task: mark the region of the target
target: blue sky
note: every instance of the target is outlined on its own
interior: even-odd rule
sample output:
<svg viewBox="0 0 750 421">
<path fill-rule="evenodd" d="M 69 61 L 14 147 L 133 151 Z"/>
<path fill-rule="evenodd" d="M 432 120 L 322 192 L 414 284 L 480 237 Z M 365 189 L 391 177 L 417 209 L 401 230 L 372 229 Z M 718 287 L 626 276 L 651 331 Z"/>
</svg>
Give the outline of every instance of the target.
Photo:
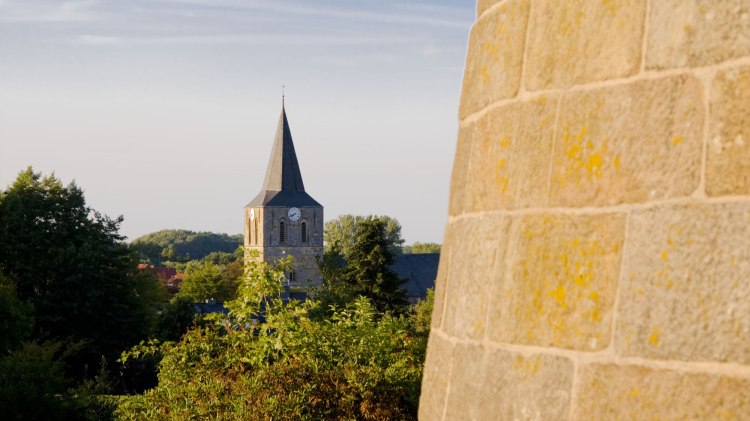
<svg viewBox="0 0 750 421">
<path fill-rule="evenodd" d="M 347 213 L 392 215 L 403 224 L 406 241 L 440 241 L 447 216 L 448 188 L 458 123 L 457 113 L 468 32 L 474 17 L 474 0 L 129 0 L 52 1 L 48 0 L 0 0 L 0 185 L 5 186 L 28 164 L 45 173 L 54 172 L 67 183 L 73 179 L 85 190 L 89 205 L 112 216 L 124 215 L 123 233 L 131 238 L 166 227 L 233 233 L 242 232 L 242 209 L 260 190 L 279 114 L 282 85 L 286 85 L 286 107 L 307 191 L 325 206 L 326 220 Z"/>
</svg>

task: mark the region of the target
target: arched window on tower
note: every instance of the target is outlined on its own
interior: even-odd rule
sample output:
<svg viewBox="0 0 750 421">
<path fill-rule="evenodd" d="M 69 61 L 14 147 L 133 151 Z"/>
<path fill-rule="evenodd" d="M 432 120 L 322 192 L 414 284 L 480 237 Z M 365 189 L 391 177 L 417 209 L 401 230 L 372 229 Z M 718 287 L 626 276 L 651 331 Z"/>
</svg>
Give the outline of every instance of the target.
<svg viewBox="0 0 750 421">
<path fill-rule="evenodd" d="M 306 222 L 302 222 L 301 225 L 301 243 L 307 243 L 307 227 Z"/>
<path fill-rule="evenodd" d="M 279 242 L 283 244 L 286 240 L 286 229 L 284 221 L 282 219 L 279 224 Z"/>
<path fill-rule="evenodd" d="M 254 244 L 258 245 L 258 220 L 257 217 L 254 221 Z"/>
</svg>

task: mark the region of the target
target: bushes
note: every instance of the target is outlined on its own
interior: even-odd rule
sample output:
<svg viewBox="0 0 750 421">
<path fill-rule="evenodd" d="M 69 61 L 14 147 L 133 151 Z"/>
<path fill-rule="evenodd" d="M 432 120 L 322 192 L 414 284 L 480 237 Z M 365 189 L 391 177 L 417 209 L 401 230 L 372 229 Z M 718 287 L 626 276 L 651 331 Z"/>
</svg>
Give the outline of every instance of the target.
<svg viewBox="0 0 750 421">
<path fill-rule="evenodd" d="M 343 308 L 333 309 L 329 318 L 318 317 L 320 303 L 313 301 L 284 304 L 277 298 L 280 291 L 279 277 L 284 272 L 259 262 L 250 265 L 236 300 L 228 304 L 231 319 L 214 316 L 202 327 L 191 330 L 178 342 L 138 347 L 125 356 L 125 360 L 144 353 L 162 353 L 158 386 L 142 395 L 123 398 L 117 412 L 122 419 L 168 418 L 271 419 L 415 419 L 416 415 L 426 340 L 428 332 L 421 318 L 410 315 L 397 317 L 379 313 L 369 300 L 361 297 Z M 425 305 L 413 314 L 424 314 Z"/>
</svg>

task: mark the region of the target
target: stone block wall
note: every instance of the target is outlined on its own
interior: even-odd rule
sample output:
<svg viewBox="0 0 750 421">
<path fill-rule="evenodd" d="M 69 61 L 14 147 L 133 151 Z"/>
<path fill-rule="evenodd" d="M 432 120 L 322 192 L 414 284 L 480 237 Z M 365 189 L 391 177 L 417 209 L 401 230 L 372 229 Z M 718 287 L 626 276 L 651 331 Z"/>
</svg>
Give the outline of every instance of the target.
<svg viewBox="0 0 750 421">
<path fill-rule="evenodd" d="M 258 252 L 258 260 L 273 264 L 289 255 L 293 256 L 292 267 L 295 273 L 296 280 L 290 282 L 292 286 L 306 287 L 310 285 L 322 285 L 322 277 L 317 262 L 317 258 L 323 255 L 324 208 L 320 207 L 299 207 L 301 214 L 299 221 L 292 221 L 287 218 L 289 207 L 257 207 L 253 208 L 245 208 L 245 239 L 244 243 L 247 250 Z M 280 223 L 283 219 L 285 223 L 285 242 L 280 242 Z M 303 243 L 301 239 L 301 224 L 306 223 L 307 241 Z M 254 233 L 255 220 L 251 218 L 251 209 L 258 222 L 258 235 Z"/>
<path fill-rule="evenodd" d="M 460 109 L 460 127 L 451 184 L 450 211 L 436 288 L 436 299 L 419 412 L 421 420 L 490 419 L 605 420 L 620 419 L 750 419 L 750 0 L 478 0 L 478 18 L 471 31 Z"/>
</svg>

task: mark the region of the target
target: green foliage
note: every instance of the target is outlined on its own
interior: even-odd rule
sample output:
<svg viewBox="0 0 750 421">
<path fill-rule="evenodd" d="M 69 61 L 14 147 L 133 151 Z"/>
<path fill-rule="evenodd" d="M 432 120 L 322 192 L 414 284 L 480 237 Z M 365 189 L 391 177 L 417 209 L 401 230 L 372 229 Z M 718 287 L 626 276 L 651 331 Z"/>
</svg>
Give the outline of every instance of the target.
<svg viewBox="0 0 750 421">
<path fill-rule="evenodd" d="M 181 296 L 176 296 L 166 305 L 162 309 L 161 313 L 158 315 L 153 335 L 156 338 L 162 341 L 177 341 L 189 328 L 194 323 L 195 315 L 193 300 L 189 298 Z"/>
<path fill-rule="evenodd" d="M 109 420 L 113 420 L 114 411 L 117 409 L 117 403 L 111 394 L 115 388 L 116 381 L 112 376 L 109 368 L 105 359 L 102 359 L 99 372 L 93 379 L 87 379 L 80 385 L 67 391 L 68 401 L 76 405 L 78 414 L 81 419 L 101 421 Z"/>
<path fill-rule="evenodd" d="M 77 353 L 69 358 L 68 372 L 78 378 L 93 374 L 90 368 L 98 366 L 102 355 L 111 360 L 123 350 L 142 339 L 150 330 L 158 284 L 154 276 L 137 270 L 135 256 L 122 241 L 123 237 L 118 232 L 122 217 L 111 219 L 86 206 L 82 190 L 73 183 L 65 186 L 54 176 L 43 177 L 30 168 L 20 173 L 12 185 L 0 193 L 0 269 L 15 286 L 18 298 L 33 308 L 34 329 L 32 333 L 36 340 L 63 340 L 69 343 L 81 343 Z"/>
<path fill-rule="evenodd" d="M 0 272 L 0 357 L 16 349 L 26 340 L 30 337 L 32 331 L 33 325 L 32 307 L 18 299 L 15 287 L 15 285 Z"/>
<path fill-rule="evenodd" d="M 220 267 L 210 262 L 202 262 L 192 267 L 188 267 L 178 295 L 188 298 L 195 302 L 198 302 L 213 298 L 221 302 L 225 301 L 231 294 L 231 291 L 226 286 L 221 277 Z"/>
<path fill-rule="evenodd" d="M 218 234 L 209 232 L 196 232 L 185 230 L 163 230 L 144 235 L 132 241 L 130 245 L 140 253 L 141 259 L 158 266 L 167 261 L 176 262 L 186 262 L 191 259 L 200 260 L 214 252 L 234 253 L 237 248 L 242 245 L 243 240 L 241 235 Z"/>
<path fill-rule="evenodd" d="M 437 243 L 426 243 L 417 242 L 403 247 L 403 254 L 421 254 L 436 253 L 440 253 L 441 249 L 441 245 Z"/>
<path fill-rule="evenodd" d="M 312 294 L 316 300 L 321 301 L 321 313 L 330 313 L 331 309 L 343 307 L 352 302 L 358 297 L 356 290 L 349 283 L 344 281 L 344 271 L 346 267 L 346 262 L 338 244 L 340 243 L 336 242 L 326 249 L 321 257 L 316 258 L 323 280 L 323 284 L 311 289 Z"/>
<path fill-rule="evenodd" d="M 24 420 L 29 419 L 58 420 L 79 419 L 83 416 L 76 410 L 78 406 L 76 401 L 67 396 L 68 380 L 65 376 L 65 367 L 61 357 L 61 343 L 46 343 L 41 345 L 34 343 L 27 343 L 18 350 L 0 359 L 0 405 L 3 417 L 11 417 L 6 419 Z"/>
<path fill-rule="evenodd" d="M 360 297 L 345 307 L 333 309 L 331 318 L 312 317 L 321 307 L 317 301 L 283 303 L 279 298 L 286 260 L 274 269 L 261 262 L 250 263 L 238 289 L 238 298 L 226 304 L 230 310 L 230 319 L 217 316 L 210 318 L 204 327 L 191 330 L 177 343 L 144 344 L 123 355 L 124 360 L 159 353 L 164 354 L 159 369 L 159 385 L 141 395 L 121 398 L 117 414 L 122 419 L 131 420 L 169 418 L 174 419 L 227 419 L 250 420 L 285 419 L 361 419 L 366 420 L 397 419 L 415 419 L 419 394 L 427 335 L 423 322 L 424 317 L 381 315 L 368 299 Z"/>
<path fill-rule="evenodd" d="M 325 223 L 324 232 L 325 251 L 329 252 L 334 245 L 338 248 L 343 255 L 349 255 L 350 249 L 354 246 L 357 236 L 357 232 L 360 228 L 363 221 L 370 219 L 378 220 L 383 222 L 385 227 L 385 237 L 388 250 L 393 255 L 397 255 L 402 253 L 402 245 L 404 241 L 401 237 L 401 232 L 402 228 L 400 224 L 396 219 L 383 215 L 375 215 L 363 216 L 346 214 Z"/>
<path fill-rule="evenodd" d="M 218 265 L 227 265 L 234 262 L 240 262 L 244 260 L 244 247 L 240 246 L 232 253 L 222 252 L 212 252 L 205 256 L 203 260 L 211 262 Z"/>
<path fill-rule="evenodd" d="M 405 291 L 399 287 L 405 282 L 390 268 L 394 261 L 394 256 L 389 247 L 392 243 L 387 222 L 381 217 L 369 216 L 358 220 L 353 230 L 354 235 L 349 246 L 345 248 L 340 248 L 340 243 L 336 240 L 319 261 L 324 284 L 316 293 L 325 306 L 335 305 L 342 306 L 361 295 L 370 299 L 380 312 L 402 312 L 408 304 Z"/>
<path fill-rule="evenodd" d="M 237 288 L 237 298 L 225 304 L 233 318 L 240 324 L 253 323 L 262 318 L 266 310 L 272 313 L 275 309 L 273 305 L 283 291 L 282 281 L 289 270 L 292 260 L 291 256 L 278 260 L 274 267 L 256 260 L 259 254 L 257 250 L 251 250 L 249 254 L 243 277 Z"/>
<path fill-rule="evenodd" d="M 434 307 L 434 289 L 429 288 L 426 297 L 415 305 L 412 309 L 412 313 L 409 319 L 409 327 L 413 334 L 414 340 L 412 347 L 415 357 L 423 361 L 425 360 L 428 339 L 432 320 L 432 315 Z"/>
<path fill-rule="evenodd" d="M 202 260 L 193 260 L 184 265 L 185 277 L 180 287 L 179 296 L 187 298 L 195 302 L 200 302 L 210 299 L 215 299 L 220 302 L 224 302 L 234 298 L 237 287 L 237 281 L 242 275 L 244 259 L 238 259 L 236 254 L 220 253 L 211 253 Z"/>
</svg>

